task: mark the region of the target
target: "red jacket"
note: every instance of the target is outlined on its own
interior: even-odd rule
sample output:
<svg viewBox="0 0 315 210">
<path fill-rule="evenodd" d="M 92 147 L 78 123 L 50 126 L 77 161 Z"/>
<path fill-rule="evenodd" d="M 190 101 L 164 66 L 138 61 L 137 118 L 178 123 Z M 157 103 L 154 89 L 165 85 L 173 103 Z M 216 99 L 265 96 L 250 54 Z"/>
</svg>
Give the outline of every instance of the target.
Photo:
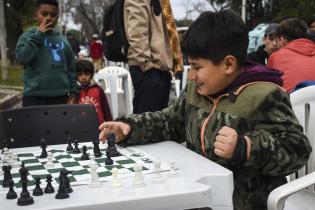
<svg viewBox="0 0 315 210">
<path fill-rule="evenodd" d="M 90 45 L 90 52 L 92 59 L 98 59 L 102 58 L 103 54 L 103 48 L 102 44 L 96 41 L 92 41 Z"/>
<path fill-rule="evenodd" d="M 81 85 L 81 88 L 79 96 L 79 104 L 93 104 L 95 107 L 97 114 L 99 122 L 99 124 L 103 123 L 105 121 L 111 121 L 112 117 L 109 105 L 105 94 L 103 89 L 98 85 L 97 84 L 93 84 L 87 87 L 82 87 Z"/>
<path fill-rule="evenodd" d="M 295 87 L 295 86 L 303 81 L 308 80 L 315 80 L 315 44 L 310 40 L 301 38 L 290 42 L 284 47 L 279 50 L 275 52 L 269 57 L 268 64 L 271 68 L 277 69 L 284 73 L 282 77 L 283 81 L 283 87 L 288 91 L 292 91 Z"/>
</svg>

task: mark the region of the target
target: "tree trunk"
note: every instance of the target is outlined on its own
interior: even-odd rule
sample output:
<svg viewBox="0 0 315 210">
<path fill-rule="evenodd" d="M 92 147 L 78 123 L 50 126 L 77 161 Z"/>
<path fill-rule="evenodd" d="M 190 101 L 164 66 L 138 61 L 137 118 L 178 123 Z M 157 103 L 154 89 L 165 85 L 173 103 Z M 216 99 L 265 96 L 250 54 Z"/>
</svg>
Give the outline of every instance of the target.
<svg viewBox="0 0 315 210">
<path fill-rule="evenodd" d="M 6 41 L 6 31 L 5 22 L 4 5 L 4 1 L 1 0 L 0 3 L 0 38 L 1 56 L 1 63 L 2 75 L 2 79 L 5 80 L 8 78 L 8 66 L 7 62 Z"/>
</svg>

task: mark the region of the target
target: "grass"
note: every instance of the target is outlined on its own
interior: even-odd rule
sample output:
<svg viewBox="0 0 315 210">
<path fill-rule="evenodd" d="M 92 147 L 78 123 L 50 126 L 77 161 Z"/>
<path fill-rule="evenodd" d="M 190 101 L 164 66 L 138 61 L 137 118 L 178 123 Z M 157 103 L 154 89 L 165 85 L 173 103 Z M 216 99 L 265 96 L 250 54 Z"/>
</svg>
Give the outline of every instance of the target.
<svg viewBox="0 0 315 210">
<path fill-rule="evenodd" d="M 23 86 L 23 84 L 21 78 L 23 72 L 22 67 L 23 66 L 14 65 L 10 65 L 8 69 L 8 78 L 5 80 L 2 79 L 2 70 L 0 65 L 0 85 L 13 86 Z"/>
</svg>

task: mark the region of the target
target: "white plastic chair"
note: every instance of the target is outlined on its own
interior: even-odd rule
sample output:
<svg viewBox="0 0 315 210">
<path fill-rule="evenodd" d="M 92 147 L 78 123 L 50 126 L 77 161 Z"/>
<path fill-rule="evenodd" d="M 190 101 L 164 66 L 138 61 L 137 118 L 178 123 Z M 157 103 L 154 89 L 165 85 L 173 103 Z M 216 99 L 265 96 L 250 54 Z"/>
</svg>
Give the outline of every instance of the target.
<svg viewBox="0 0 315 210">
<path fill-rule="evenodd" d="M 184 65 L 183 76 L 182 74 L 182 78 L 181 82 L 179 79 L 174 79 L 175 89 L 175 93 L 176 97 L 180 97 L 179 96 L 181 92 L 185 87 L 187 83 L 187 75 L 190 68 L 190 66 L 188 65 Z M 180 88 L 180 81 L 182 86 Z"/>
<path fill-rule="evenodd" d="M 118 94 L 123 94 L 125 98 L 127 114 L 133 113 L 132 112 L 132 84 L 130 74 L 128 70 L 122 67 L 114 66 L 109 66 L 104 68 L 97 72 L 94 76 L 94 80 L 100 85 L 101 85 L 105 92 L 105 93 L 109 93 L 111 97 L 111 106 L 112 114 L 114 119 L 118 117 Z"/>
<path fill-rule="evenodd" d="M 290 176 L 290 182 L 279 187 L 275 189 L 269 194 L 268 201 L 268 210 L 315 210 L 315 193 L 314 189 L 315 179 L 315 167 L 314 163 L 315 159 L 315 152 L 313 151 L 308 162 L 306 167 L 303 168 L 295 174 Z M 315 137 L 315 86 L 309 86 L 298 90 L 290 94 L 290 97 L 293 109 L 298 120 L 303 127 L 305 135 L 307 136 L 314 151 Z"/>
</svg>

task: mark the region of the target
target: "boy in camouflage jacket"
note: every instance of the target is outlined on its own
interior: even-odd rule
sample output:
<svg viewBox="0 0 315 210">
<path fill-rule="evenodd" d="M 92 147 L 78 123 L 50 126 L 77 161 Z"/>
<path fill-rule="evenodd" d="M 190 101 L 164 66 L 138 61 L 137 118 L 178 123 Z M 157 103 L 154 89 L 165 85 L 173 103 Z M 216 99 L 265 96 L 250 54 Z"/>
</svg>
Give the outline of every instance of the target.
<svg viewBox="0 0 315 210">
<path fill-rule="evenodd" d="M 186 89 L 176 101 L 166 109 L 156 112 L 149 112 L 139 115 L 132 115 L 124 117 L 115 122 L 106 122 L 100 126 L 100 140 L 104 142 L 109 132 L 115 132 L 118 142 L 126 145 L 141 144 L 170 140 L 181 142 L 185 141 L 188 148 L 233 171 L 234 181 L 233 205 L 236 210 L 252 210 L 266 209 L 268 194 L 275 188 L 287 182 L 285 176 L 296 171 L 306 163 L 311 151 L 311 146 L 296 118 L 292 110 L 288 94 L 279 87 L 282 83 L 281 73 L 265 66 L 245 61 L 248 38 L 247 28 L 240 18 L 228 10 L 219 12 L 205 12 L 192 24 L 183 40 L 183 50 L 188 55 L 191 66 L 189 74 L 189 82 Z"/>
</svg>

